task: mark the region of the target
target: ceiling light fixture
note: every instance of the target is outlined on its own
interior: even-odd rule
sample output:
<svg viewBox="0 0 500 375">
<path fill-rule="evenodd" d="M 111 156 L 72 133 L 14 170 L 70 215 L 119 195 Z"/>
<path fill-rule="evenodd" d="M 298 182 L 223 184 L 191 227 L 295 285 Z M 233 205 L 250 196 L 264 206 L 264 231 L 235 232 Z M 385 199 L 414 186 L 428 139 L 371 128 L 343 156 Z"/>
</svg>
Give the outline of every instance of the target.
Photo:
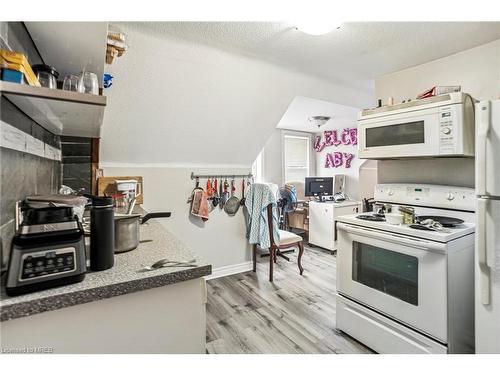
<svg viewBox="0 0 500 375">
<path fill-rule="evenodd" d="M 319 128 L 328 122 L 331 118 L 332 117 L 326 116 L 313 116 L 308 119 L 311 124 L 316 126 Z"/>
<path fill-rule="evenodd" d="M 305 20 L 303 21 L 299 21 L 294 23 L 296 29 L 300 31 L 310 35 L 317 36 L 329 33 L 335 29 L 339 29 L 342 23 L 329 20 L 319 21 L 321 20 Z"/>
</svg>

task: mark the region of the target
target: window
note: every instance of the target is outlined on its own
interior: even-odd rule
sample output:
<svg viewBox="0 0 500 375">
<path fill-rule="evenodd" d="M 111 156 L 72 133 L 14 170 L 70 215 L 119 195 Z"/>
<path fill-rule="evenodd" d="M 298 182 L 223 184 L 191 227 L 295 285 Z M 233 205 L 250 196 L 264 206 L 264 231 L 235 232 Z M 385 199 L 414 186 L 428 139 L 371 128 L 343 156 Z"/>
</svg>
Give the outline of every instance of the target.
<svg viewBox="0 0 500 375">
<path fill-rule="evenodd" d="M 300 136 L 284 135 L 283 142 L 283 146 L 284 150 L 283 154 L 284 180 L 285 183 L 297 181 L 303 182 L 309 175 L 310 169 L 309 155 L 310 149 L 310 140 L 309 136 Z"/>
</svg>

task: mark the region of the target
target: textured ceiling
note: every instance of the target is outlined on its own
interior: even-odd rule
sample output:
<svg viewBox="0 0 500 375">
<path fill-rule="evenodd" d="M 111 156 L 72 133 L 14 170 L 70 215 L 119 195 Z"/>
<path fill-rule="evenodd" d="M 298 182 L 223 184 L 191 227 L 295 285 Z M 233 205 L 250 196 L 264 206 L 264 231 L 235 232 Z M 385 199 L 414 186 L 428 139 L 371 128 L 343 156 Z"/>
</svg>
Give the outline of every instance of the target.
<svg viewBox="0 0 500 375">
<path fill-rule="evenodd" d="M 347 127 L 354 127 L 357 123 L 357 115 L 360 109 L 352 107 L 306 97 L 298 96 L 292 102 L 278 124 L 277 128 L 316 133 L 319 131 L 329 130 Z M 319 116 L 317 115 L 330 117 L 329 121 L 323 125 L 319 130 L 317 126 L 311 124 L 308 119 L 313 116 Z"/>
<path fill-rule="evenodd" d="M 310 75 L 300 74 L 273 64 L 214 48 L 198 43 L 193 43 L 174 37 L 158 37 L 157 32 L 145 32 L 130 25 L 120 25 L 127 38 L 130 47 L 126 54 L 107 68 L 106 72 L 114 76 L 113 85 L 105 91 L 108 101 L 104 117 L 101 161 L 108 163 L 167 163 L 179 165 L 193 164 L 209 166 L 228 165 L 249 166 L 263 147 L 292 101 L 298 96 L 363 108 L 373 104 L 373 92 L 334 84 Z"/>
<path fill-rule="evenodd" d="M 276 63 L 305 73 L 327 78 L 337 83 L 346 84 L 360 88 L 369 88 L 369 81 L 379 76 L 437 59 L 500 38 L 500 22 L 386 22 L 344 23 L 340 29 L 321 36 L 310 36 L 295 29 L 292 25 L 284 23 L 244 22 L 165 22 L 151 23 L 147 22 L 140 26 L 160 34 L 164 33 L 198 42 L 204 43 L 233 52 L 241 53 Z"/>
</svg>

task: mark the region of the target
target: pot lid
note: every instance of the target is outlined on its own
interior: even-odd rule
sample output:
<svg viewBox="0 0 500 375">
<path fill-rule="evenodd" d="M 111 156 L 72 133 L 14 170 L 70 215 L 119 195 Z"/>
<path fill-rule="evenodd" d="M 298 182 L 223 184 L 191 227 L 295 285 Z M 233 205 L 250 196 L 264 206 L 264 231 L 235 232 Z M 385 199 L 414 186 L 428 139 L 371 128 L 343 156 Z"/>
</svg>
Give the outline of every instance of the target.
<svg viewBox="0 0 500 375">
<path fill-rule="evenodd" d="M 49 65 L 43 64 L 37 64 L 32 66 L 32 70 L 36 73 L 35 74 L 39 71 L 44 72 L 46 72 L 52 75 L 57 79 L 59 76 L 59 74 L 55 68 Z"/>
</svg>

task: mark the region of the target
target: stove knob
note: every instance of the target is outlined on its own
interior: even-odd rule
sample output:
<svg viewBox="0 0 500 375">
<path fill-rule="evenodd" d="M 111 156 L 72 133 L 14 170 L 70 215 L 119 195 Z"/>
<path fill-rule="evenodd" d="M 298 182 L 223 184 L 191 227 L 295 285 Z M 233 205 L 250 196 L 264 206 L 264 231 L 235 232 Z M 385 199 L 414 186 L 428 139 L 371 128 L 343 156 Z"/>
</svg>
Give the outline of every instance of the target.
<svg viewBox="0 0 500 375">
<path fill-rule="evenodd" d="M 394 195 L 394 191 L 391 189 L 387 189 L 386 191 L 387 195 L 391 196 Z"/>
<path fill-rule="evenodd" d="M 446 135 L 450 134 L 451 133 L 451 129 L 448 127 L 443 127 L 441 130 L 442 133 Z"/>
<path fill-rule="evenodd" d="M 451 192 L 447 194 L 446 198 L 449 202 L 450 201 L 454 200 L 455 197 L 453 193 L 451 193 Z"/>
</svg>

